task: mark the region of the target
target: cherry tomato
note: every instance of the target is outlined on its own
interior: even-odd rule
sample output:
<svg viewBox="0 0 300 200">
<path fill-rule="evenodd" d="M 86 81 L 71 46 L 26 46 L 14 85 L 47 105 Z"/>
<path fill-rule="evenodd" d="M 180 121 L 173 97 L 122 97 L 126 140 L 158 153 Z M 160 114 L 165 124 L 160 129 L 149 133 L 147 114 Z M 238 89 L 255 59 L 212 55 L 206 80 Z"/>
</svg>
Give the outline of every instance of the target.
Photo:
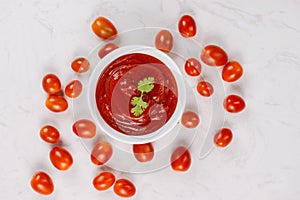
<svg viewBox="0 0 300 200">
<path fill-rule="evenodd" d="M 71 154 L 65 149 L 61 147 L 54 147 L 50 152 L 50 159 L 55 168 L 57 168 L 59 170 L 67 170 L 71 167 L 73 163 L 73 159 Z"/>
<path fill-rule="evenodd" d="M 134 196 L 136 192 L 136 189 L 133 183 L 130 181 L 126 179 L 120 179 L 118 180 L 117 180 L 114 186 L 114 190 L 115 194 L 116 194 L 121 197 L 125 197 L 125 198 Z"/>
<path fill-rule="evenodd" d="M 243 73 L 243 69 L 241 65 L 236 61 L 229 61 L 224 67 L 222 71 L 222 79 L 225 81 L 229 82 L 233 82 L 237 80 L 241 77 Z"/>
<path fill-rule="evenodd" d="M 215 134 L 214 138 L 214 142 L 216 146 L 221 147 L 225 147 L 231 142 L 232 138 L 232 132 L 231 130 L 227 128 L 224 128 L 220 130 Z"/>
<path fill-rule="evenodd" d="M 201 64 L 197 59 L 193 58 L 188 58 L 190 59 L 186 60 L 184 67 L 185 67 L 185 71 L 188 75 L 193 76 L 199 76 L 201 72 Z"/>
<path fill-rule="evenodd" d="M 133 144 L 133 150 L 135 158 L 140 162 L 147 162 L 152 160 L 154 156 L 154 149 L 152 143 L 148 143 L 144 144 Z"/>
<path fill-rule="evenodd" d="M 30 183 L 33 190 L 40 194 L 46 195 L 50 195 L 54 190 L 54 186 L 53 182 L 51 178 L 47 173 L 41 171 L 36 173 L 35 173 L 32 178 Z"/>
<path fill-rule="evenodd" d="M 181 120 L 182 125 L 186 127 L 187 128 L 196 128 L 198 125 L 200 121 L 199 117 L 195 112 L 189 111 L 187 111 L 183 113 Z"/>
<path fill-rule="evenodd" d="M 183 37 L 191 37 L 195 36 L 197 30 L 195 21 L 194 20 L 190 15 L 184 15 L 184 17 L 183 15 L 179 21 L 178 26 L 179 31 Z"/>
<path fill-rule="evenodd" d="M 107 39 L 112 40 L 116 38 L 118 32 L 114 25 L 113 25 L 111 21 L 104 17 L 97 17 L 92 24 L 92 29 L 95 34 L 100 38 L 105 40 Z"/>
<path fill-rule="evenodd" d="M 91 155 L 91 161 L 96 165 L 102 165 L 104 164 L 111 158 L 113 150 L 111 145 L 109 143 L 102 141 L 101 141 L 97 143 L 93 149 Z"/>
<path fill-rule="evenodd" d="M 45 92 L 49 94 L 54 94 L 58 93 L 61 89 L 61 83 L 59 79 L 56 75 L 52 74 L 48 74 L 45 76 L 44 77 L 42 81 L 42 85 Z"/>
<path fill-rule="evenodd" d="M 54 127 L 50 125 L 45 125 L 47 126 L 43 126 L 40 130 L 40 136 L 44 141 L 49 143 L 54 144 L 58 142 L 60 138 L 60 134 L 58 130 Z"/>
<path fill-rule="evenodd" d="M 65 88 L 65 94 L 70 98 L 75 98 L 79 96 L 81 94 L 82 88 L 83 87 L 81 82 L 78 80 L 74 80 L 70 82 Z"/>
<path fill-rule="evenodd" d="M 201 54 L 201 59 L 206 65 L 211 66 L 221 66 L 225 65 L 228 61 L 228 57 L 226 52 L 220 47 L 215 45 L 209 45 L 205 47 L 204 47 Z"/>
<path fill-rule="evenodd" d="M 214 91 L 213 86 L 208 82 L 202 81 L 200 82 L 199 82 L 197 86 L 197 90 L 199 94 L 205 97 L 208 97 L 212 95 Z"/>
<path fill-rule="evenodd" d="M 102 58 L 104 57 L 111 52 L 116 49 L 119 48 L 116 44 L 112 43 L 107 43 L 109 44 L 106 44 L 99 50 L 98 55 L 101 59 Z"/>
<path fill-rule="evenodd" d="M 82 57 L 78 58 L 73 61 L 72 60 L 71 67 L 73 70 L 74 71 L 78 73 L 83 73 L 88 71 L 90 66 L 90 64 L 88 60 L 85 58 Z"/>
<path fill-rule="evenodd" d="M 224 107 L 228 112 L 232 113 L 236 113 L 240 112 L 246 107 L 246 103 L 245 102 L 240 96 L 234 95 L 230 95 L 226 97 L 224 101 Z"/>
<path fill-rule="evenodd" d="M 72 129 L 75 134 L 80 137 L 85 138 L 91 138 L 95 136 L 96 132 L 96 125 L 91 121 L 87 119 L 80 119 L 73 124 Z"/>
<path fill-rule="evenodd" d="M 162 51 L 167 53 L 170 52 L 173 46 L 173 37 L 171 33 L 167 30 L 162 30 L 156 35 L 155 44 L 156 48 Z"/>
<path fill-rule="evenodd" d="M 182 172 L 186 171 L 190 168 L 191 162 L 191 157 L 189 151 L 185 147 L 181 146 L 180 146 L 175 149 L 176 150 L 172 153 L 171 160 L 171 166 L 173 170 Z"/>
<path fill-rule="evenodd" d="M 46 100 L 45 104 L 47 108 L 51 111 L 56 112 L 61 112 L 65 111 L 68 107 L 68 103 L 64 97 L 63 96 L 51 95 L 46 99 Z"/>
<path fill-rule="evenodd" d="M 110 172 L 102 172 L 93 179 L 93 184 L 94 188 L 100 191 L 106 190 L 110 188 L 115 182 L 115 175 Z"/>
</svg>

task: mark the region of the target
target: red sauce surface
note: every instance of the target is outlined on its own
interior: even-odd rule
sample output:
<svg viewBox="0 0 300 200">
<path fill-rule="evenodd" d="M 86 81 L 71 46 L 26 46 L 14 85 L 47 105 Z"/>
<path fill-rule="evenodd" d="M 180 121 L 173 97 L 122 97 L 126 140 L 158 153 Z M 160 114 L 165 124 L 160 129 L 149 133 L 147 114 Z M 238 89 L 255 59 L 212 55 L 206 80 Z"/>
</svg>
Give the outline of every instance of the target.
<svg viewBox="0 0 300 200">
<path fill-rule="evenodd" d="M 157 130 L 167 122 L 173 114 L 176 108 L 178 99 L 177 96 L 178 95 L 177 86 L 174 76 L 166 65 L 156 58 L 149 55 L 138 53 L 134 53 L 121 56 L 110 63 L 103 71 L 99 77 L 96 89 L 95 95 L 97 107 L 100 114 L 106 123 L 114 129 L 126 135 L 143 135 L 148 134 Z M 148 77 L 154 77 L 154 87 L 152 91 L 143 94 L 143 101 L 147 102 L 148 106 L 141 115 L 136 117 L 131 112 L 132 107 L 131 103 L 131 99 L 141 94 L 137 87 L 140 80 Z"/>
</svg>

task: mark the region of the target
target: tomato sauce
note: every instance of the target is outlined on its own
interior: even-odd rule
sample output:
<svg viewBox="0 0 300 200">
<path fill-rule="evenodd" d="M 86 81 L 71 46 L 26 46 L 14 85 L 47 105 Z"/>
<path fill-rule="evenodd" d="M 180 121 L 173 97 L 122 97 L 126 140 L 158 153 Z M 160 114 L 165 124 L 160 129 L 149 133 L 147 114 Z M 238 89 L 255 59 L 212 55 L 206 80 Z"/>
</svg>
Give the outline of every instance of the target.
<svg viewBox="0 0 300 200">
<path fill-rule="evenodd" d="M 107 124 L 114 129 L 126 135 L 136 135 L 134 136 L 149 134 L 161 128 L 171 117 L 176 109 L 178 98 L 178 91 L 175 79 L 171 71 L 163 62 L 152 56 L 140 53 L 132 53 L 120 57 L 111 62 L 103 71 L 99 77 L 95 94 L 96 102 L 99 113 Z M 148 104 L 148 107 L 138 116 L 133 115 L 131 111 L 133 107 L 131 101 L 133 97 L 138 97 L 142 94 L 138 89 L 138 82 L 148 77 L 154 77 L 154 87 L 149 93 L 143 93 L 142 100 Z"/>
</svg>

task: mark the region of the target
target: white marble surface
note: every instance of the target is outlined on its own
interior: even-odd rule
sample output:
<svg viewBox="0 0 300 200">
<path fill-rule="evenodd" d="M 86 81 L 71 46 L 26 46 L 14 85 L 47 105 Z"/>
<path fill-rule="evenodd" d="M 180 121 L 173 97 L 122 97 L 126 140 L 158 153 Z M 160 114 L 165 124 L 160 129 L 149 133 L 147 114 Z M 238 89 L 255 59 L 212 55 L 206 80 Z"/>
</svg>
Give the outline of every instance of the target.
<svg viewBox="0 0 300 200">
<path fill-rule="evenodd" d="M 0 132 L 1 136 L 0 147 L 0 199 L 90 199 L 120 199 L 110 190 L 102 193 L 94 190 L 91 185 L 92 175 L 98 171 L 91 164 L 81 143 L 70 131 L 71 111 L 60 115 L 54 115 L 46 110 L 43 105 L 45 95 L 41 89 L 41 79 L 44 74 L 50 71 L 58 73 L 64 85 L 73 75 L 68 64 L 74 57 L 88 54 L 99 41 L 90 31 L 90 24 L 95 17 L 102 15 L 111 18 L 120 32 L 140 27 L 164 27 L 176 29 L 177 20 L 184 12 L 193 15 L 197 22 L 199 31 L 196 38 L 201 44 L 216 43 L 223 46 L 232 58 L 239 60 L 245 68 L 245 76 L 237 84 L 225 85 L 225 92 L 239 92 L 247 100 L 247 110 L 239 115 L 226 115 L 226 121 L 234 129 L 235 139 L 231 146 L 225 150 L 216 149 L 206 158 L 202 160 L 197 159 L 198 152 L 192 152 L 193 162 L 190 171 L 184 174 L 175 173 L 168 168 L 153 173 L 137 175 L 116 172 L 117 176 L 130 178 L 137 185 L 137 195 L 132 199 L 165 199 L 254 200 L 283 200 L 300 200 L 300 109 L 298 105 L 300 101 L 299 91 L 300 87 L 300 0 L 290 0 L 218 1 L 200 0 L 179 1 L 169 0 L 88 0 L 53 0 L 49 1 L 27 0 L 0 0 L 0 64 L 2 75 L 0 79 Z M 49 146 L 42 142 L 38 136 L 40 125 L 47 122 L 52 122 L 64 133 L 62 137 L 75 158 L 74 166 L 68 172 L 59 172 L 52 167 L 48 159 Z M 30 178 L 35 171 L 41 169 L 49 172 L 55 183 L 56 191 L 51 197 L 43 197 L 33 192 L 29 186 Z"/>
</svg>

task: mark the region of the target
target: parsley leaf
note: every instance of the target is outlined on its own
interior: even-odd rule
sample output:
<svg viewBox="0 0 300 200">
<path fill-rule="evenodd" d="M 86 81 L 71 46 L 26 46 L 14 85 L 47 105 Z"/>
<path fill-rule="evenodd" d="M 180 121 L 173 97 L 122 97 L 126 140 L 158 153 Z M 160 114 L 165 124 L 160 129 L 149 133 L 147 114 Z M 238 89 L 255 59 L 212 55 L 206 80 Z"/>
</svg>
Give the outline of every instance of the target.
<svg viewBox="0 0 300 200">
<path fill-rule="evenodd" d="M 152 90 L 154 87 L 154 78 L 152 77 L 147 77 L 149 78 L 144 78 L 144 79 L 139 81 L 138 86 L 138 90 L 142 92 L 148 92 L 152 91 Z"/>
<path fill-rule="evenodd" d="M 144 79 L 139 81 L 138 85 L 138 89 L 141 93 L 142 94 L 138 97 L 133 97 L 131 101 L 131 105 L 134 107 L 131 109 L 131 113 L 133 113 L 136 117 L 141 115 L 148 106 L 148 103 L 146 102 L 144 102 L 142 98 L 144 93 L 147 93 L 153 90 L 154 86 L 154 77 L 147 77 L 149 78 L 144 78 Z"/>
</svg>

